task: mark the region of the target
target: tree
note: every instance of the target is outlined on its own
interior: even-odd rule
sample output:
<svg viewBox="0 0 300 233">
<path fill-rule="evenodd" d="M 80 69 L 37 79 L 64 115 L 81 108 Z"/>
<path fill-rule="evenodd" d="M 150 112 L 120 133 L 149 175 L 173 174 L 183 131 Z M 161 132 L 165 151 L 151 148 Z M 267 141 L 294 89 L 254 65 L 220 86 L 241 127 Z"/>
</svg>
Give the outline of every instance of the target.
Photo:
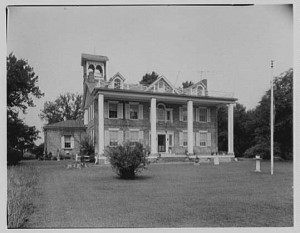
<svg viewBox="0 0 300 233">
<path fill-rule="evenodd" d="M 183 88 L 187 88 L 193 85 L 194 83 L 191 81 L 186 81 L 182 83 Z"/>
<path fill-rule="evenodd" d="M 17 149 L 23 153 L 24 149 L 30 148 L 35 144 L 33 143 L 38 137 L 39 131 L 33 126 L 29 126 L 25 124 L 22 120 L 18 118 L 19 111 L 21 111 L 25 114 L 28 107 L 34 107 L 33 97 L 40 98 L 44 95 L 41 91 L 37 85 L 38 79 L 34 72 L 32 67 L 23 59 L 18 59 L 11 52 L 7 58 L 7 144 L 8 150 L 7 156 L 8 160 L 8 164 L 14 164 L 18 161 L 14 159 Z"/>
<path fill-rule="evenodd" d="M 279 76 L 275 78 L 274 83 L 275 112 L 274 137 L 274 152 L 275 156 L 279 156 L 284 159 L 292 159 L 293 155 L 293 69 L 290 69 Z M 249 156 L 253 156 L 256 154 L 261 154 L 265 158 L 270 158 L 270 97 L 271 93 L 269 89 L 261 100 L 258 106 L 253 111 L 247 126 L 248 130 L 250 128 L 252 132 L 252 137 L 254 138 L 252 146 L 245 152 Z"/>
<path fill-rule="evenodd" d="M 158 79 L 159 76 L 160 75 L 155 72 L 153 70 L 151 74 L 150 73 L 146 73 L 142 78 L 143 79 L 139 82 L 141 85 L 145 85 L 148 86 Z"/>
<path fill-rule="evenodd" d="M 67 94 L 62 94 L 54 101 L 48 101 L 44 103 L 44 107 L 41 111 L 41 114 L 39 115 L 41 119 L 47 121 L 48 124 L 51 124 L 62 121 L 65 119 L 70 120 L 75 120 L 81 118 L 83 118 L 83 110 L 81 109 L 82 99 L 82 95 L 78 94 L 70 93 L 65 93 Z"/>
<path fill-rule="evenodd" d="M 24 59 L 17 59 L 11 52 L 7 58 L 7 107 L 8 111 L 15 111 L 16 108 L 23 111 L 25 114 L 27 107 L 34 107 L 33 98 L 31 97 L 41 98 L 44 94 L 40 90 L 38 86 L 36 86 L 38 81 L 38 76 L 36 76 L 33 70 Z"/>
</svg>

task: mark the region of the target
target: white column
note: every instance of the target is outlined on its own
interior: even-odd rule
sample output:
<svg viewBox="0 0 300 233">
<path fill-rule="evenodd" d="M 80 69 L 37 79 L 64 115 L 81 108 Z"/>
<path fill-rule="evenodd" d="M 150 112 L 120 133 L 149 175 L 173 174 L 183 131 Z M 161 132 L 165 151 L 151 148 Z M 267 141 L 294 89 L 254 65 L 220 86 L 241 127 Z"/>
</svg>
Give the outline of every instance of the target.
<svg viewBox="0 0 300 233">
<path fill-rule="evenodd" d="M 228 154 L 234 154 L 234 104 L 229 104 L 228 107 Z"/>
<path fill-rule="evenodd" d="M 104 98 L 102 94 L 99 94 L 98 97 L 98 157 L 103 156 L 104 150 L 104 141 L 105 143 L 104 136 Z"/>
<path fill-rule="evenodd" d="M 153 155 L 157 154 L 157 149 L 156 132 L 156 100 L 155 98 L 151 98 L 151 107 L 150 111 L 151 115 L 150 117 L 151 123 L 151 154 Z"/>
<path fill-rule="evenodd" d="M 84 125 L 87 125 L 88 123 L 88 110 L 86 109 L 84 109 Z"/>
<path fill-rule="evenodd" d="M 193 103 L 192 101 L 188 101 L 187 106 L 187 122 L 188 138 L 188 152 L 189 154 L 193 154 Z"/>
</svg>

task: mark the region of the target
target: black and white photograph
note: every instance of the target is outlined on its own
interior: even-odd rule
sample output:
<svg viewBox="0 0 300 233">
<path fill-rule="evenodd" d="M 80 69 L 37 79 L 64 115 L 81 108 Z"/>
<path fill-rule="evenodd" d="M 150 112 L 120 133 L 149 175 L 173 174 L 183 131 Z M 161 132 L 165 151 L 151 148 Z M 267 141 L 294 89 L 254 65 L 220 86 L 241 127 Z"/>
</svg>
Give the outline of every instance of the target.
<svg viewBox="0 0 300 233">
<path fill-rule="evenodd" d="M 259 3 L 226 2 L 222 3 L 184 2 L 112 3 L 100 1 L 87 5 L 80 0 L 69 4 L 59 3 L 43 5 L 34 4 L 11 4 L 7 0 L 6 11 L 6 76 L 4 89 L 6 114 L 3 123 L 4 168 L 7 172 L 5 191 L 6 229 L 128 229 L 172 230 L 221 229 L 271 228 L 275 230 L 295 230 L 295 176 L 294 79 L 294 26 L 295 3 L 286 1 Z"/>
</svg>

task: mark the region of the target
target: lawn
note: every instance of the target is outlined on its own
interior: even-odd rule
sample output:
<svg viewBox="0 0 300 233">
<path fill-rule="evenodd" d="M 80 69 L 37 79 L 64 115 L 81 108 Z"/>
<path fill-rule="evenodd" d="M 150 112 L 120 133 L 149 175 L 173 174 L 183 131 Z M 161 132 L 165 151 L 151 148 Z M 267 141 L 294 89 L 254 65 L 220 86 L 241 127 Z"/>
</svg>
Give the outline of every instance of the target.
<svg viewBox="0 0 300 233">
<path fill-rule="evenodd" d="M 121 180 L 113 173 L 110 167 L 95 166 L 81 169 L 66 169 L 64 166 L 67 161 L 26 161 L 25 163 L 37 166 L 41 172 L 37 188 L 40 194 L 34 201 L 35 210 L 26 224 L 25 228 L 46 228 L 103 227 L 107 228 L 130 227 L 256 227 L 293 227 L 293 164 L 289 162 L 275 162 L 274 176 L 270 175 L 270 163 L 263 161 L 261 167 L 262 173 L 255 173 L 255 161 L 243 161 L 228 163 L 221 163 L 218 167 L 212 164 L 190 165 L 152 165 L 134 180 Z"/>
</svg>

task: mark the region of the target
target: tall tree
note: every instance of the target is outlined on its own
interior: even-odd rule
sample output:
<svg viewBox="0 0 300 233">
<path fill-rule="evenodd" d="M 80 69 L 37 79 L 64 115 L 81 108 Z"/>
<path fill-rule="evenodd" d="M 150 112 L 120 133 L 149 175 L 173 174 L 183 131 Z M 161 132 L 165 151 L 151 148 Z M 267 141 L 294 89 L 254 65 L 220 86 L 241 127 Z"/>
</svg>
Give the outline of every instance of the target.
<svg viewBox="0 0 300 233">
<path fill-rule="evenodd" d="M 33 126 L 27 126 L 18 116 L 20 110 L 25 114 L 28 107 L 34 107 L 33 97 L 40 98 L 44 95 L 41 91 L 37 85 L 38 79 L 34 72 L 32 67 L 30 67 L 27 61 L 23 59 L 18 59 L 11 52 L 7 58 L 7 141 L 8 151 L 12 149 L 23 150 L 33 145 L 34 140 L 36 140 L 38 136 L 38 130 Z M 10 156 L 8 152 L 8 160 L 10 160 Z"/>
<path fill-rule="evenodd" d="M 146 73 L 142 78 L 142 79 L 139 83 L 143 85 L 146 85 L 147 86 L 151 84 L 155 81 L 156 81 L 159 76 L 160 75 L 155 72 L 153 70 L 151 74 L 150 73 Z"/>
<path fill-rule="evenodd" d="M 81 109 L 82 99 L 82 95 L 78 94 L 70 93 L 65 93 L 67 94 L 63 94 L 59 95 L 55 101 L 48 101 L 44 103 L 44 107 L 41 111 L 41 114 L 39 115 L 41 119 L 47 121 L 47 124 L 51 124 L 62 121 L 65 119 L 70 120 L 75 120 L 81 118 L 83 118 L 83 110 Z"/>
<path fill-rule="evenodd" d="M 193 85 L 194 83 L 191 81 L 186 81 L 182 83 L 183 88 L 187 88 Z"/>
<path fill-rule="evenodd" d="M 293 155 L 293 69 L 289 69 L 274 80 L 275 115 L 274 134 L 274 152 L 276 156 L 279 156 L 284 159 L 292 159 Z M 258 106 L 253 111 L 247 127 L 252 129 L 253 145 L 246 152 L 247 156 L 252 156 L 256 154 L 261 154 L 265 158 L 270 158 L 270 94 L 270 90 L 268 90 L 261 100 Z"/>
</svg>

